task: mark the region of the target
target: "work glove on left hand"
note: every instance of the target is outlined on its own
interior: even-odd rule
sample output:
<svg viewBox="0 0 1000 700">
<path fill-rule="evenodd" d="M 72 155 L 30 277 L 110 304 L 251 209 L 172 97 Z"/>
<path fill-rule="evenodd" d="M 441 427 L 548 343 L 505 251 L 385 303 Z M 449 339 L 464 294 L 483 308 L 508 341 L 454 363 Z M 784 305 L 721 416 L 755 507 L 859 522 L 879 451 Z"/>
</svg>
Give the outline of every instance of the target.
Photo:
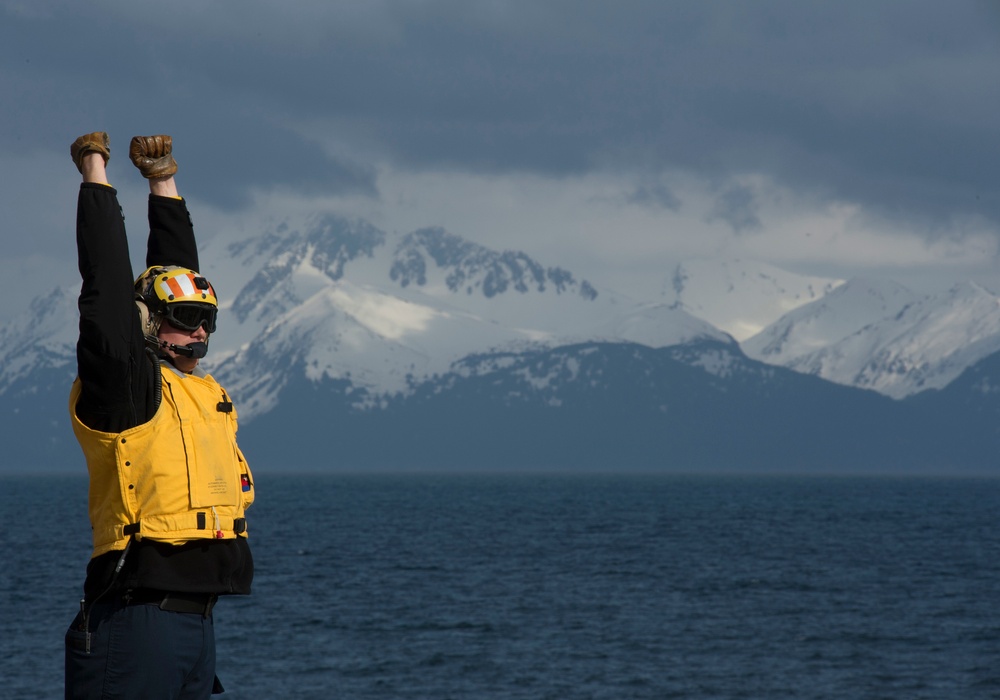
<svg viewBox="0 0 1000 700">
<path fill-rule="evenodd" d="M 133 137 L 130 144 L 129 155 L 131 160 L 145 178 L 149 179 L 165 177 L 173 175 L 177 172 L 177 164 L 172 155 L 172 138 L 168 135 L 155 135 L 153 136 L 137 136 Z"/>
</svg>

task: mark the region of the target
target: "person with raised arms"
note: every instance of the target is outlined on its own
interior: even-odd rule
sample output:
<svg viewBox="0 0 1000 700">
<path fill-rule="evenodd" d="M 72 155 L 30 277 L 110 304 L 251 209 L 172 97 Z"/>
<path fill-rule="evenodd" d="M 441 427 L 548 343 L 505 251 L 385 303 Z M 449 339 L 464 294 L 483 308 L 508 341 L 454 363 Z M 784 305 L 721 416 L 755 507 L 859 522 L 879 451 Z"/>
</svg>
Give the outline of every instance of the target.
<svg viewBox="0 0 1000 700">
<path fill-rule="evenodd" d="M 245 512 L 255 498 L 253 476 L 237 443 L 237 413 L 226 391 L 198 365 L 216 328 L 219 302 L 214 288 L 201 273 L 192 221 L 174 178 L 177 169 L 170 136 L 137 136 L 130 142 L 129 157 L 149 183 L 147 269 L 133 281 L 123 213 L 105 170 L 111 153 L 108 134 L 96 131 L 77 138 L 71 146 L 71 156 L 83 178 L 78 198 L 76 238 L 82 284 L 79 300 L 78 376 L 71 389 L 70 410 L 73 430 L 81 446 L 89 474 L 89 513 L 94 543 L 79 611 L 66 634 L 65 691 L 66 698 L 206 698 L 223 690 L 217 677 L 213 609 L 219 595 L 250 594 L 253 570 Z"/>
</svg>

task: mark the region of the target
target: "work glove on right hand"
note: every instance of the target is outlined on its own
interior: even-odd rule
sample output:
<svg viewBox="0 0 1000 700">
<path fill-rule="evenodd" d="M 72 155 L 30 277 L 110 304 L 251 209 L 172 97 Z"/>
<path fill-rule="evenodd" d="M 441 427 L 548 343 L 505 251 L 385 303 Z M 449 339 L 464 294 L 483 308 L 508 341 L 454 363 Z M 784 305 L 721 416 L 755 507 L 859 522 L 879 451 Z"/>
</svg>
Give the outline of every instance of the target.
<svg viewBox="0 0 1000 700">
<path fill-rule="evenodd" d="M 79 137 L 71 144 L 71 157 L 79 171 L 82 173 L 82 162 L 84 157 L 91 153 L 100 153 L 106 165 L 110 156 L 110 146 L 109 137 L 106 132 L 93 132 Z"/>
</svg>

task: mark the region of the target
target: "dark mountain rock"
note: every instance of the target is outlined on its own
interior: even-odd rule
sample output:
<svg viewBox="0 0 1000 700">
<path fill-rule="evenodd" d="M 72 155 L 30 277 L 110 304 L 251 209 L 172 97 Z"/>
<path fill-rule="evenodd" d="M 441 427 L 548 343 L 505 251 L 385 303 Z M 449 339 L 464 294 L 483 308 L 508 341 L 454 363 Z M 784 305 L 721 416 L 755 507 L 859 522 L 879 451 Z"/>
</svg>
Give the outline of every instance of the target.
<svg viewBox="0 0 1000 700">
<path fill-rule="evenodd" d="M 590 343 L 534 352 L 476 355 L 456 364 L 451 372 L 416 385 L 410 394 L 385 398 L 375 410 L 350 409 L 350 386 L 343 381 L 291 382 L 281 394 L 280 410 L 253 420 L 244 439 L 257 457 L 273 467 L 475 469 L 522 469 L 796 471 L 904 472 L 908 471 L 988 468 L 987 455 L 970 452 L 959 466 L 935 429 L 936 411 L 748 360 L 735 346 L 717 343 L 659 349 L 629 344 Z M 731 359 L 726 371 L 709 371 L 690 362 L 709 353 Z M 294 450 L 280 437 L 295 430 Z"/>
<path fill-rule="evenodd" d="M 447 271 L 446 282 L 450 291 L 471 294 L 479 292 L 489 299 L 510 289 L 523 294 L 532 290 L 544 292 L 549 285 L 559 293 L 578 293 L 586 299 L 596 299 L 597 291 L 586 281 L 577 282 L 571 273 L 561 268 L 546 268 L 522 252 L 510 251 L 497 252 L 448 233 L 440 228 L 425 228 L 411 233 L 404 237 L 396 251 L 390 273 L 390 278 L 405 287 L 411 284 L 421 286 L 427 283 L 428 262 Z"/>
</svg>

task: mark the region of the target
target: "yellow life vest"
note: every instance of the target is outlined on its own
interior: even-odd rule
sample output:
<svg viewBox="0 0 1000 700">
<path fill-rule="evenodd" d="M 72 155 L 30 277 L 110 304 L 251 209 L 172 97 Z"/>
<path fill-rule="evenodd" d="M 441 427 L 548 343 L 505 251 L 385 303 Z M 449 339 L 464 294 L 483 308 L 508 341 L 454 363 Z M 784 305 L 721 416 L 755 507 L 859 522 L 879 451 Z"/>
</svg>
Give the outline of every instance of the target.
<svg viewBox="0 0 1000 700">
<path fill-rule="evenodd" d="M 131 536 L 176 544 L 198 539 L 230 539 L 246 535 L 245 509 L 254 501 L 253 477 L 236 441 L 237 414 L 223 389 L 211 376 L 181 375 L 166 363 L 161 363 L 162 399 L 154 416 L 147 422 L 116 434 L 89 429 L 78 419 L 75 410 L 82 389 L 79 379 L 74 382 L 69 399 L 72 427 L 84 453 L 90 477 L 89 510 L 94 546 L 92 558 L 112 550 L 123 550 Z"/>
</svg>

